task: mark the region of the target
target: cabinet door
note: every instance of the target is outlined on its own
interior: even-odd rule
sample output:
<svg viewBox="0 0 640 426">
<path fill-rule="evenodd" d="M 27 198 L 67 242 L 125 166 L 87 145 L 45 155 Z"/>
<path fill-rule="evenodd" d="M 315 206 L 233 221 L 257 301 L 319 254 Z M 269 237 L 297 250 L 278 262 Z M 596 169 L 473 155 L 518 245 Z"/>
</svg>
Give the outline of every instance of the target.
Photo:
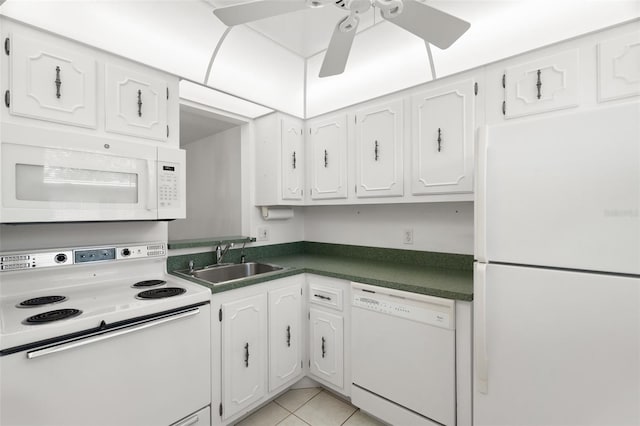
<svg viewBox="0 0 640 426">
<path fill-rule="evenodd" d="M 315 376 L 341 388 L 343 387 L 344 365 L 343 340 L 343 318 L 338 315 L 332 314 L 312 308 L 310 312 L 310 373 Z"/>
<path fill-rule="evenodd" d="M 282 156 L 281 160 L 282 172 L 282 199 L 287 200 L 303 200 L 304 175 L 304 153 L 303 148 L 304 144 L 303 129 L 302 122 L 288 117 L 283 117 L 280 122 L 281 128 L 281 152 Z"/>
<path fill-rule="evenodd" d="M 265 386 L 266 372 L 265 368 L 266 350 L 266 322 L 267 318 L 266 307 L 266 294 L 259 294 L 222 305 L 223 316 L 222 333 L 222 354 L 224 417 L 228 418 L 263 397 L 266 391 Z"/>
<path fill-rule="evenodd" d="M 598 75 L 599 101 L 604 101 L 632 96 L 636 96 L 640 95 L 640 35 L 637 31 L 614 39 L 604 41 L 598 44 Z"/>
<path fill-rule="evenodd" d="M 298 284 L 268 292 L 269 313 L 269 391 L 272 391 L 300 376 L 302 370 L 301 359 L 301 343 L 302 339 L 301 328 L 301 285 Z"/>
<path fill-rule="evenodd" d="M 474 106 L 473 80 L 467 80 L 462 82 L 414 95 L 412 101 L 412 193 L 417 195 L 422 194 L 467 192 L 472 192 L 473 160 Z"/>
<path fill-rule="evenodd" d="M 539 59 L 523 64 L 510 67 L 505 70 L 505 118 L 512 118 L 549 111 L 574 107 L 578 105 L 578 71 L 579 61 L 578 50 L 570 50 L 555 55 Z"/>
<path fill-rule="evenodd" d="M 72 50 L 67 50 L 47 43 L 47 39 L 37 40 L 15 36 L 11 39 L 10 112 L 15 115 L 90 128 L 96 128 L 97 119 L 96 78 L 97 67 L 94 59 Z"/>
<path fill-rule="evenodd" d="M 356 111 L 356 174 L 357 194 L 358 198 L 370 197 L 403 196 L 403 104 L 401 100 L 363 109 Z"/>
<path fill-rule="evenodd" d="M 167 82 L 160 77 L 131 70 L 108 64 L 105 73 L 106 130 L 111 132 L 163 141 L 168 139 L 167 103 L 168 91 Z"/>
<path fill-rule="evenodd" d="M 309 158 L 310 178 L 310 199 L 338 199 L 347 197 L 347 138 L 346 115 L 340 115 L 335 117 L 314 121 L 309 124 L 310 130 L 309 140 L 310 152 Z"/>
</svg>

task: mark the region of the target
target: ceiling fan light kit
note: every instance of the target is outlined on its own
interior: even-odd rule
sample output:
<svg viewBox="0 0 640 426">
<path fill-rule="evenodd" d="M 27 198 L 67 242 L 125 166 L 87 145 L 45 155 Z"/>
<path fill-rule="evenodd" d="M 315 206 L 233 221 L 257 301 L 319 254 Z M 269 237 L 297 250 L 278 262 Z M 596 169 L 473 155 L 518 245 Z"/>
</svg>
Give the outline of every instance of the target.
<svg viewBox="0 0 640 426">
<path fill-rule="evenodd" d="M 341 74 L 344 70 L 357 30 L 360 15 L 375 7 L 379 9 L 384 19 L 436 46 L 441 49 L 447 49 L 471 27 L 468 22 L 416 0 L 298 0 L 294 1 L 272 0 L 261 0 L 214 9 L 213 13 L 227 26 L 233 26 L 306 9 L 322 7 L 331 2 L 339 8 L 349 12 L 349 16 L 339 21 L 335 27 L 320 70 L 319 77 L 326 77 Z"/>
</svg>

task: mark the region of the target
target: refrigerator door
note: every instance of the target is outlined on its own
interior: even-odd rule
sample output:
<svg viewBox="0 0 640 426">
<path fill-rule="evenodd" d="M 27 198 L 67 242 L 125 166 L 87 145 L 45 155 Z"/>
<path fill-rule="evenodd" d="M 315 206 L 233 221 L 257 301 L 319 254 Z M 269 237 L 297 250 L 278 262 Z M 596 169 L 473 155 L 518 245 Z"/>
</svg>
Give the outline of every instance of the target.
<svg viewBox="0 0 640 426">
<path fill-rule="evenodd" d="M 474 302 L 474 356 L 476 360 L 473 409 L 475 426 L 552 425 L 576 426 L 603 425 L 616 426 L 640 424 L 640 278 L 477 263 L 475 272 L 476 298 Z"/>
<path fill-rule="evenodd" d="M 573 269 L 640 274 L 640 104 L 635 102 L 583 112 L 561 115 L 480 129 L 478 148 L 476 203 L 476 258 L 480 261 L 558 267 Z"/>
</svg>

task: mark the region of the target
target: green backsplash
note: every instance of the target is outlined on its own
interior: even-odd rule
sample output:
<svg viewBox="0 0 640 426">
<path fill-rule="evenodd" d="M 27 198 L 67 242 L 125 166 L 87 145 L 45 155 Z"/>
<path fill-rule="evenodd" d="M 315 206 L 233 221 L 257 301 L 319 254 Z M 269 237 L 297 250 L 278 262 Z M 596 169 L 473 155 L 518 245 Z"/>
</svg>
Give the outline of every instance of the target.
<svg viewBox="0 0 640 426">
<path fill-rule="evenodd" d="M 467 255 L 395 249 L 349 245 L 322 243 L 302 241 L 299 242 L 251 247 L 246 247 L 244 251 L 247 261 L 254 261 L 262 258 L 302 254 L 309 254 L 344 257 L 435 267 L 460 270 L 473 270 L 473 255 Z M 189 260 L 194 260 L 195 268 L 201 268 L 215 263 L 215 252 L 170 256 L 167 261 L 167 267 L 168 271 L 187 269 Z M 223 261 L 239 263 L 241 254 L 241 248 L 230 249 Z"/>
</svg>

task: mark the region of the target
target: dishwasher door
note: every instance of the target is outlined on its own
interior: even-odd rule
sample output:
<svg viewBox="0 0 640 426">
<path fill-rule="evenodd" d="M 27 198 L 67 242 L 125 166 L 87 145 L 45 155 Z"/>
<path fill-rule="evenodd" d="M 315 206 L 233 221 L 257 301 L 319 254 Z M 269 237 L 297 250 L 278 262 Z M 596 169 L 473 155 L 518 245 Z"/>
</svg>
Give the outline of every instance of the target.
<svg viewBox="0 0 640 426">
<path fill-rule="evenodd" d="M 433 297 L 353 283 L 352 296 L 352 383 L 368 392 L 436 422 L 446 425 L 455 426 L 455 301 Z M 385 415 L 370 408 L 371 413 L 385 420 Z M 380 407 L 384 407 L 384 402 L 380 400 Z"/>
</svg>

